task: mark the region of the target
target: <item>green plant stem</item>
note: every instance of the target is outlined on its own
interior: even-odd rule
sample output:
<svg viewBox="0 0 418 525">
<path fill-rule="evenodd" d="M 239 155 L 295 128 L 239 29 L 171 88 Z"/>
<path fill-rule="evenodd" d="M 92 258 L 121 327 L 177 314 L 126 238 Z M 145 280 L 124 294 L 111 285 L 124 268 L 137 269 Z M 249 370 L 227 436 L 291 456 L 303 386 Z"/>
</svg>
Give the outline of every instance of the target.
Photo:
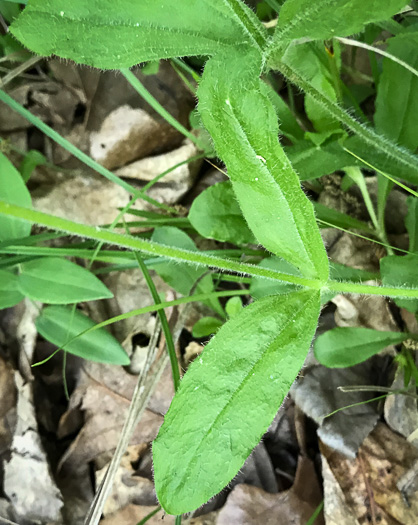
<svg viewBox="0 0 418 525">
<path fill-rule="evenodd" d="M 52 357 L 66 346 L 78 338 L 86 334 L 109 325 L 128 319 L 132 317 L 148 313 L 158 312 L 164 309 L 195 302 L 203 302 L 213 298 L 227 297 L 245 295 L 249 294 L 249 290 L 229 290 L 227 291 L 214 292 L 203 294 L 196 294 L 184 297 L 171 301 L 154 304 L 134 310 L 128 312 L 108 319 L 91 327 L 88 329 L 78 334 L 68 341 L 61 347 L 54 351 L 54 353 L 43 360 L 32 365 L 33 366 L 40 366 L 46 363 Z"/>
<path fill-rule="evenodd" d="M 306 524 L 307 525 L 314 525 L 316 520 L 320 514 L 324 506 L 324 500 L 321 501 L 321 502 L 316 508 Z"/>
<path fill-rule="evenodd" d="M 344 147 L 342 149 L 364 164 L 371 169 L 380 174 L 389 180 L 403 189 L 418 198 L 418 193 L 399 181 L 389 175 L 378 168 L 369 163 L 364 159 L 355 154 L 355 153 Z"/>
<path fill-rule="evenodd" d="M 95 161 L 67 140 L 37 117 L 33 115 L 26 109 L 11 97 L 7 93 L 0 89 L 0 101 L 6 104 L 20 115 L 27 120 L 55 142 L 77 158 L 87 166 L 96 171 L 107 179 L 121 187 L 134 196 L 142 199 L 158 207 L 166 210 L 170 212 L 176 212 L 175 208 L 170 207 L 160 203 L 149 197 L 107 169 Z"/>
<path fill-rule="evenodd" d="M 130 84 L 145 101 L 165 120 L 178 131 L 194 143 L 199 149 L 204 150 L 205 148 L 198 138 L 175 119 L 151 94 L 134 74 L 129 69 L 125 68 L 120 70 L 121 73 Z"/>
<path fill-rule="evenodd" d="M 180 516 L 176 516 L 175 523 L 175 525 L 181 525 L 182 519 L 182 517 Z"/>
<path fill-rule="evenodd" d="M 0 213 L 29 221 L 52 229 L 66 232 L 83 237 L 139 251 L 188 263 L 213 267 L 226 271 L 269 278 L 275 280 L 279 280 L 316 289 L 321 289 L 323 283 L 316 279 L 310 279 L 278 272 L 246 263 L 237 262 L 219 257 L 207 255 L 201 252 L 191 251 L 164 245 L 142 239 L 120 234 L 99 228 L 71 221 L 65 219 L 0 201 Z"/>
<path fill-rule="evenodd" d="M 418 256 L 418 254 L 392 246 L 386 242 L 376 240 L 346 229 L 335 225 L 326 221 L 320 220 L 322 219 L 317 219 L 317 221 L 323 224 L 328 226 L 339 230 L 349 234 L 376 244 L 383 246 L 387 249 L 388 253 L 392 252 L 395 250 L 406 254 Z"/>
<path fill-rule="evenodd" d="M 155 255 L 188 263 L 212 267 L 225 271 L 282 281 L 318 290 L 325 288 L 340 293 L 348 293 L 374 295 L 383 295 L 393 297 L 418 298 L 418 289 L 411 289 L 399 287 L 372 286 L 355 283 L 332 281 L 325 283 L 317 279 L 311 279 L 278 272 L 250 264 L 208 255 L 200 252 L 190 251 L 169 246 L 112 232 L 95 227 L 82 224 L 0 201 L 0 214 L 11 216 L 54 229 L 99 241 Z"/>
<path fill-rule="evenodd" d="M 164 309 L 158 311 L 158 315 L 160 319 L 162 329 L 164 334 L 172 371 L 174 390 L 177 391 L 180 384 L 180 376 L 179 367 L 174 344 L 167 317 L 164 310 Z M 161 304 L 161 300 L 155 285 L 146 265 L 136 251 L 135 255 L 138 265 L 142 272 L 152 297 L 155 305 Z M 126 226 L 127 233 L 129 234 L 129 228 Z"/>
<path fill-rule="evenodd" d="M 138 521 L 137 525 L 144 525 L 156 514 L 161 510 L 161 506 L 158 506 L 157 508 L 152 511 L 139 522 Z"/>
<path fill-rule="evenodd" d="M 348 167 L 344 170 L 350 178 L 356 183 L 359 188 L 361 193 L 368 212 L 374 227 L 379 235 L 381 235 L 379 223 L 376 215 L 374 207 L 369 194 L 365 180 L 360 168 L 356 167 Z"/>
<path fill-rule="evenodd" d="M 267 39 L 262 25 L 257 19 L 257 22 L 249 16 L 247 9 L 243 2 L 239 0 L 223 0 L 224 4 L 226 4 L 234 13 L 236 17 L 239 21 L 241 25 L 250 37 L 257 45 L 260 49 L 260 51 L 264 49 L 267 43 Z"/>
<path fill-rule="evenodd" d="M 345 38 L 340 37 L 336 37 L 336 41 L 337 40 L 344 44 L 361 48 L 368 50 L 381 55 L 390 60 L 396 63 L 402 67 L 406 69 L 415 76 L 418 77 L 418 71 L 405 62 L 393 55 L 380 49 L 362 42 L 356 40 Z"/>
<path fill-rule="evenodd" d="M 408 168 L 414 173 L 418 173 L 418 158 L 407 150 L 398 146 L 385 137 L 378 134 L 372 129 L 364 125 L 351 116 L 348 112 L 339 105 L 328 98 L 316 88 L 312 84 L 311 82 L 304 78 L 295 70 L 288 65 L 282 62 L 270 64 L 273 69 L 279 70 L 287 79 L 309 95 L 334 118 L 340 122 L 348 129 L 361 138 L 363 142 L 367 144 L 374 149 L 378 150 L 387 157 L 389 157 Z M 417 180 L 417 176 L 412 174 L 409 180 L 414 184 Z"/>
</svg>

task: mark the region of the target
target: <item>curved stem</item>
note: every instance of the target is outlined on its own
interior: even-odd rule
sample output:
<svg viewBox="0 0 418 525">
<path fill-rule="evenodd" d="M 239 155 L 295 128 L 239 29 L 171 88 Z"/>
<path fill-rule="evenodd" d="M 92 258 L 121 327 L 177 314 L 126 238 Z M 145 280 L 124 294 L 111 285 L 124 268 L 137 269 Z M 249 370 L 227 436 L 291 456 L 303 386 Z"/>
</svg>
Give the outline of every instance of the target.
<svg viewBox="0 0 418 525">
<path fill-rule="evenodd" d="M 393 55 L 380 49 L 362 42 L 353 39 L 349 39 L 341 37 L 336 37 L 336 41 L 337 40 L 344 44 L 365 49 L 379 54 L 403 67 L 417 77 L 418 77 L 418 71 L 405 62 Z"/>
<path fill-rule="evenodd" d="M 406 149 L 398 146 L 385 137 L 377 133 L 372 129 L 362 124 L 353 117 L 344 109 L 336 103 L 332 101 L 312 85 L 310 81 L 304 78 L 295 70 L 287 64 L 281 63 L 270 64 L 272 68 L 280 71 L 290 81 L 309 95 L 325 110 L 333 117 L 343 124 L 346 128 L 361 138 L 363 142 L 367 144 L 374 149 L 377 149 L 387 157 L 411 170 L 411 176 L 407 179 L 403 174 L 404 179 L 416 184 L 418 179 L 418 158 Z"/>
<path fill-rule="evenodd" d="M 0 200 L 0 214 L 15 217 L 53 229 L 63 231 L 80 236 L 127 248 L 136 251 L 140 251 L 158 256 L 181 261 L 185 263 L 207 266 L 217 268 L 221 270 L 286 282 L 318 290 L 327 289 L 342 293 L 350 293 L 372 295 L 383 295 L 393 297 L 418 298 L 418 289 L 407 289 L 400 287 L 385 287 L 366 285 L 355 283 L 331 281 L 324 283 L 317 279 L 311 279 L 282 273 L 246 263 L 242 263 L 209 255 L 195 251 L 190 251 L 160 244 L 141 239 L 112 232 L 99 228 L 78 223 L 4 202 Z"/>
<path fill-rule="evenodd" d="M 242 1 L 238 0 L 224 0 L 224 2 L 234 13 L 240 24 L 251 38 L 261 50 L 266 46 L 267 40 L 263 25 L 256 19 L 255 14 L 252 18 L 248 12 L 249 8 L 244 5 Z"/>
<path fill-rule="evenodd" d="M 25 220 L 52 229 L 67 232 L 71 234 L 134 250 L 187 263 L 217 268 L 221 270 L 262 277 L 270 279 L 284 281 L 318 290 L 325 284 L 317 279 L 311 279 L 287 274 L 249 264 L 234 261 L 196 251 L 191 251 L 160 244 L 139 238 L 120 234 L 96 227 L 74 222 L 58 217 L 4 202 L 0 200 L 0 213 Z"/>
</svg>

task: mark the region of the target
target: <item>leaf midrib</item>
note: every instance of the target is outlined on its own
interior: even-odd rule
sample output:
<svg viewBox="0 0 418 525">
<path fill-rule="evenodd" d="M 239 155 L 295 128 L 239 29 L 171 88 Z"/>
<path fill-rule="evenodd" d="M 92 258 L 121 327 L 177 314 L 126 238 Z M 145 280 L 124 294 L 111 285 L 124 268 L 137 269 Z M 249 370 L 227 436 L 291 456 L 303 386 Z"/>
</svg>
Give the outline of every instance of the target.
<svg viewBox="0 0 418 525">
<path fill-rule="evenodd" d="M 183 486 L 187 480 L 187 474 L 189 471 L 191 465 L 195 462 L 198 455 L 198 452 L 202 444 L 213 430 L 220 418 L 223 414 L 233 402 L 248 380 L 252 378 L 252 374 L 254 370 L 259 364 L 270 350 L 272 346 L 274 346 L 280 338 L 285 329 L 290 325 L 293 320 L 291 317 L 295 318 L 299 316 L 300 312 L 306 308 L 307 304 L 311 302 L 315 299 L 314 294 L 307 302 L 302 305 L 300 309 L 285 322 L 281 328 L 278 334 L 271 342 L 261 354 L 259 358 L 253 364 L 246 375 L 239 384 L 226 403 L 219 412 L 215 419 L 206 432 L 195 449 L 192 458 L 187 464 L 186 468 L 183 470 L 186 474 L 181 477 L 178 474 L 176 478 L 180 480 L 176 487 L 177 489 Z M 305 292 L 294 292 L 297 293 L 307 293 Z"/>
</svg>

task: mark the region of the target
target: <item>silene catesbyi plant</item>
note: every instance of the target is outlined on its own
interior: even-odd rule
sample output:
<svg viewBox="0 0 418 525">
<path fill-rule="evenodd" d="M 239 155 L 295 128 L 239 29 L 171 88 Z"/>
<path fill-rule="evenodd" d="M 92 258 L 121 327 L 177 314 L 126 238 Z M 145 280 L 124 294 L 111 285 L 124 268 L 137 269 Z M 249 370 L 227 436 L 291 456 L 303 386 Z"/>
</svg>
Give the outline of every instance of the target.
<svg viewBox="0 0 418 525">
<path fill-rule="evenodd" d="M 210 134 L 217 156 L 225 163 L 230 181 L 220 190 L 228 205 L 244 216 L 249 242 L 257 242 L 275 257 L 265 264 L 255 265 L 206 254 L 191 248 L 117 233 L 104 228 L 95 228 L 32 210 L 26 188 L 4 156 L 0 158 L 0 206 L 2 243 L 30 235 L 30 222 L 62 232 L 199 267 L 207 267 L 251 277 L 254 302 L 237 312 L 222 326 L 184 376 L 153 446 L 156 495 L 167 513 L 179 515 L 196 509 L 224 488 L 237 473 L 270 424 L 304 362 L 317 326 L 321 305 L 336 293 L 386 295 L 415 313 L 418 296 L 413 258 L 388 255 L 381 267 L 383 286 L 365 285 L 352 275 L 339 274 L 329 262 L 316 220 L 313 206 L 299 185 L 305 174 L 301 164 L 296 172 L 278 139 L 283 122 L 277 122 L 281 107 L 270 86 L 263 80 L 270 71 L 277 71 L 304 92 L 318 111 L 335 124 L 343 145 L 377 168 L 382 194 L 387 196 L 388 181 L 383 172 L 414 185 L 418 183 L 418 162 L 410 148 L 402 147 L 388 134 L 364 125 L 350 114 L 328 90 L 314 82 L 300 55 L 307 43 L 345 40 L 349 36 L 363 31 L 367 24 L 388 20 L 405 7 L 406 0 L 286 0 L 281 7 L 276 27 L 269 31 L 245 4 L 238 0 L 140 0 L 30 0 L 10 29 L 13 36 L 37 55 L 54 55 L 102 69 L 119 69 L 128 76 L 128 68 L 142 62 L 195 55 L 208 57 L 198 89 L 198 111 L 202 124 Z M 59 259 L 47 258 L 21 264 L 19 274 L 8 271 L 10 305 L 25 296 L 55 305 L 109 297 L 109 292 L 93 275 Z M 407 335 L 357 329 L 348 338 L 353 347 L 358 340 L 368 349 L 359 356 L 347 351 L 347 337 L 334 330 L 317 347 L 317 357 L 329 366 L 351 366 L 388 345 L 406 339 Z M 51 333 L 49 324 L 68 326 L 70 313 L 61 306 L 50 306 L 38 322 L 40 332 Z M 41 275 L 66 274 L 71 284 L 64 299 L 44 290 Z M 127 357 L 112 340 L 98 342 L 91 338 L 92 346 L 110 345 L 109 361 L 126 364 Z M 206 226 L 195 205 L 189 215 L 197 230 Z M 90 323 L 78 319 L 69 338 L 88 328 Z M 416 205 L 410 203 L 410 233 L 416 225 Z M 384 230 L 377 217 L 376 235 L 384 242 Z M 1 100 L 18 109 L 8 95 L 1 91 Z M 361 171 L 356 167 L 351 174 L 361 186 Z M 354 166 L 359 164 L 344 152 Z M 64 334 L 55 343 L 63 344 Z M 384 211 L 385 197 L 379 203 Z"/>
</svg>

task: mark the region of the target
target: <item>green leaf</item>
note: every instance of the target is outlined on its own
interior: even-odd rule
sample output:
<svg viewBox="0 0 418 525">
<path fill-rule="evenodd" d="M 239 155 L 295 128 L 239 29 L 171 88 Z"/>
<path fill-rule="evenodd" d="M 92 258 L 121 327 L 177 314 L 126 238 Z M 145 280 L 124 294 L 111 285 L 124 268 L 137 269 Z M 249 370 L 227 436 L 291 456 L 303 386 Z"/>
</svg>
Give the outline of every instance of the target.
<svg viewBox="0 0 418 525">
<path fill-rule="evenodd" d="M 0 199 L 12 204 L 14 204 L 29 208 L 32 206 L 30 194 L 25 185 L 20 174 L 4 154 L 0 152 Z M 3 215 L 0 218 L 0 241 L 22 238 L 30 235 L 31 227 L 30 223 L 20 219 L 11 218 Z"/>
<path fill-rule="evenodd" d="M 39 333 L 46 339 L 58 347 L 63 346 L 66 342 L 80 333 L 96 325 L 92 320 L 77 310 L 73 314 L 72 309 L 61 306 L 51 306 L 44 309 L 36 321 L 36 327 Z M 131 362 L 125 351 L 113 336 L 104 329 L 100 328 L 79 337 L 65 346 L 64 350 L 79 357 L 98 362 L 127 366 Z"/>
<path fill-rule="evenodd" d="M 388 58 L 383 58 L 383 71 L 379 82 L 376 103 L 375 123 L 377 131 L 385 135 L 397 143 L 405 146 L 412 151 L 416 150 L 418 146 L 417 110 L 418 106 L 418 78 L 406 69 Z M 387 52 L 404 61 L 414 68 L 418 68 L 418 33 L 409 32 L 390 39 Z"/>
<path fill-rule="evenodd" d="M 211 274 L 205 275 L 208 271 L 204 268 L 191 265 L 178 263 L 177 261 L 168 261 L 166 262 L 160 262 L 153 267 L 160 277 L 175 290 L 183 295 L 189 295 L 196 284 L 195 293 L 211 293 L 214 289 L 213 281 Z M 152 241 L 162 244 L 192 251 L 198 251 L 191 238 L 183 231 L 175 227 L 165 226 L 166 227 L 156 228 L 152 236 Z M 204 302 L 222 316 L 224 315 L 223 309 L 217 298 Z"/>
<path fill-rule="evenodd" d="M 231 297 L 227 302 L 225 306 L 225 310 L 229 318 L 231 318 L 239 314 L 242 310 L 243 306 L 242 301 L 240 297 Z"/>
<path fill-rule="evenodd" d="M 12 22 L 19 14 L 20 12 L 20 7 L 17 3 L 13 3 L 5 1 L 0 1 L 0 13 L 8 23 Z"/>
<path fill-rule="evenodd" d="M 300 44 L 289 47 L 283 59 L 287 63 L 291 66 L 312 83 L 313 86 L 333 101 L 337 101 L 337 96 L 334 85 L 334 81 L 329 66 L 329 59 L 326 51 L 324 45 L 314 42 L 307 42 L 309 43 Z M 305 108 L 307 115 L 318 132 L 322 132 L 340 130 L 341 126 L 325 109 L 310 96 L 306 94 L 305 99 Z"/>
<path fill-rule="evenodd" d="M 112 298 L 113 294 L 108 289 L 97 277 L 84 268 L 65 259 L 54 257 L 45 257 L 21 264 L 21 272 L 19 278 L 19 284 L 21 292 L 26 296 L 33 300 L 51 304 L 68 304 L 108 298 Z"/>
<path fill-rule="evenodd" d="M 226 181 L 211 186 L 201 193 L 193 202 L 188 217 L 190 222 L 199 234 L 206 238 L 213 239 L 223 242 L 230 242 L 237 245 L 251 243 L 255 242 L 254 236 L 247 225 L 237 202 L 230 182 Z"/>
<path fill-rule="evenodd" d="M 127 68 L 142 62 L 180 56 L 212 55 L 221 49 L 243 43 L 255 44 L 225 1 L 213 0 L 190 0 L 186 3 L 175 0 L 142 0 L 138 2 L 130 0 L 119 0 L 115 2 L 99 0 L 31 0 L 18 19 L 11 27 L 12 34 L 32 51 L 45 56 L 53 54 L 95 67 L 105 69 Z"/>
<path fill-rule="evenodd" d="M 280 95 L 271 87 L 271 89 L 266 89 L 265 93 L 270 100 L 276 112 L 279 121 L 280 133 L 294 142 L 302 140 L 304 136 L 304 132 L 295 116 L 289 107 Z"/>
<path fill-rule="evenodd" d="M 42 155 L 39 151 L 35 150 L 29 150 L 26 154 L 22 161 L 21 166 L 20 164 L 19 170 L 24 181 L 26 183 L 29 179 L 33 171 L 37 166 L 46 164 L 47 160 L 44 155 Z"/>
<path fill-rule="evenodd" d="M 16 275 L 8 271 L 0 270 L 0 309 L 12 307 L 19 303 L 24 297 L 19 290 L 18 285 L 18 279 Z"/>
<path fill-rule="evenodd" d="M 177 515 L 197 509 L 225 487 L 237 473 L 252 450 L 258 443 L 274 417 L 303 363 L 316 327 L 320 307 L 318 291 L 302 291 L 283 296 L 267 297 L 252 304 L 224 325 L 205 348 L 202 355 L 194 361 L 185 375 L 176 394 L 153 446 L 154 474 L 157 497 L 167 513 Z"/>
<path fill-rule="evenodd" d="M 195 323 L 193 327 L 192 333 L 193 337 L 197 338 L 201 338 L 206 337 L 213 334 L 218 331 L 219 328 L 223 325 L 222 321 L 218 319 L 213 317 L 208 316 L 202 318 Z"/>
<path fill-rule="evenodd" d="M 328 276 L 328 261 L 316 222 L 312 206 L 301 189 L 298 179 L 277 139 L 279 131 L 275 111 L 258 77 L 261 72 L 261 61 L 259 54 L 248 48 L 213 57 L 207 64 L 199 88 L 199 108 L 203 122 L 213 138 L 217 152 L 226 165 L 236 195 L 244 216 L 257 241 L 270 251 L 282 257 L 299 268 L 306 277 L 317 277 L 326 281 Z"/>
<path fill-rule="evenodd" d="M 407 288 L 416 289 L 418 288 L 417 272 L 418 264 L 418 256 L 413 254 L 402 256 L 388 256 L 381 259 L 380 262 L 382 281 L 385 286 L 399 286 Z M 418 299 L 394 299 L 395 303 L 400 307 L 404 308 L 413 313 L 418 313 Z"/>
<path fill-rule="evenodd" d="M 339 327 L 330 330 L 321 335 L 315 340 L 314 347 L 315 358 L 323 365 L 329 368 L 341 368 L 350 367 L 365 361 L 388 346 L 397 344 L 409 338 L 409 334 L 397 332 L 383 332 L 361 327 Z"/>
<path fill-rule="evenodd" d="M 337 36 L 342 37 L 361 32 L 366 24 L 381 21 L 389 18 L 405 7 L 405 0 L 360 0 L 287 0 L 281 8 L 277 27 L 272 44 L 273 48 L 290 42 L 297 39 L 323 40 L 330 39 Z"/>
<path fill-rule="evenodd" d="M 344 213 L 338 211 L 334 209 L 328 207 L 315 201 L 314 206 L 315 211 L 318 219 L 339 227 L 346 229 L 357 229 L 373 234 L 375 233 L 373 229 L 365 222 L 354 218 Z M 328 227 L 330 226 L 324 225 L 319 225 L 322 227 Z"/>
<path fill-rule="evenodd" d="M 405 220 L 405 224 L 409 235 L 409 251 L 414 252 L 418 252 L 418 198 L 411 196 L 407 198 L 407 204 L 408 210 L 407 215 Z"/>
<path fill-rule="evenodd" d="M 286 147 L 285 151 L 295 170 L 298 174 L 301 181 L 318 178 L 324 175 L 331 174 L 338 170 L 341 170 L 347 166 L 357 165 L 359 161 L 347 153 L 343 150 L 339 141 L 335 140 L 319 145 L 306 140 L 296 143 L 295 145 Z"/>
</svg>

